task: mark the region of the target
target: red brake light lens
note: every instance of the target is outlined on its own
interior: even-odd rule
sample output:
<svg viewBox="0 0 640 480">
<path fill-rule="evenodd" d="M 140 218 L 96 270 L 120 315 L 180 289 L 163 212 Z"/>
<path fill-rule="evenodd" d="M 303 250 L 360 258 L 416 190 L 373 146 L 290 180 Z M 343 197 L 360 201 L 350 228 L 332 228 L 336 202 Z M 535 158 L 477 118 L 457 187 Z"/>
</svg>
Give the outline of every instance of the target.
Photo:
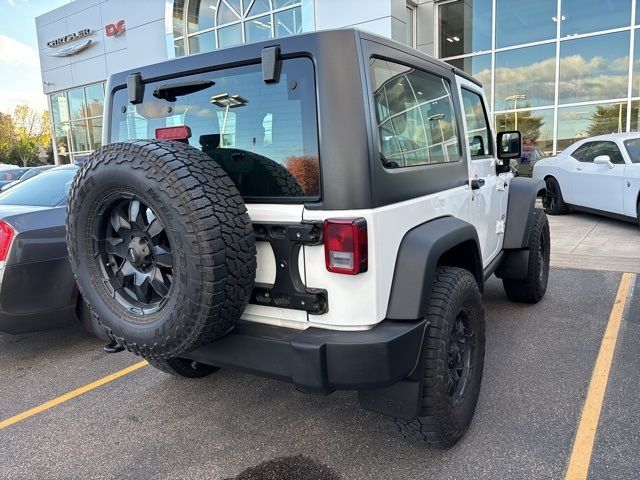
<svg viewBox="0 0 640 480">
<path fill-rule="evenodd" d="M 11 246 L 12 241 L 14 237 L 15 233 L 12 227 L 5 222 L 0 220 L 0 261 L 5 261 L 8 255 L 9 250 Z"/>
<path fill-rule="evenodd" d="M 158 140 L 171 140 L 185 142 L 185 144 L 192 135 L 191 131 L 189 126 L 184 125 L 179 126 L 158 128 L 157 128 L 155 132 L 155 138 Z"/>
<path fill-rule="evenodd" d="M 362 273 L 367 271 L 368 263 L 368 250 L 367 227 L 366 220 L 362 218 L 354 219 L 327 219 L 324 223 L 324 240 L 326 268 L 331 272 L 352 275 Z"/>
</svg>

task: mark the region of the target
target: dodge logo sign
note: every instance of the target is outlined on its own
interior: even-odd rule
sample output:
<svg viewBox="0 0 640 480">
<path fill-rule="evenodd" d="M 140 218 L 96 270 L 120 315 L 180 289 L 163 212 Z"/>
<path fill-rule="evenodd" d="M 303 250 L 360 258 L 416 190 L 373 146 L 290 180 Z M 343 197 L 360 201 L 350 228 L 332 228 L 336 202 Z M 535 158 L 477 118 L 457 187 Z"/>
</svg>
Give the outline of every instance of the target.
<svg viewBox="0 0 640 480">
<path fill-rule="evenodd" d="M 125 20 L 121 20 L 114 24 L 109 24 L 105 26 L 105 29 L 107 37 L 112 37 L 120 34 L 125 32 L 126 30 L 125 24 Z"/>
<path fill-rule="evenodd" d="M 57 47 L 81 38 L 89 36 L 95 33 L 90 29 L 83 29 L 75 33 L 69 34 L 63 37 L 47 42 L 47 46 L 51 48 Z"/>
</svg>

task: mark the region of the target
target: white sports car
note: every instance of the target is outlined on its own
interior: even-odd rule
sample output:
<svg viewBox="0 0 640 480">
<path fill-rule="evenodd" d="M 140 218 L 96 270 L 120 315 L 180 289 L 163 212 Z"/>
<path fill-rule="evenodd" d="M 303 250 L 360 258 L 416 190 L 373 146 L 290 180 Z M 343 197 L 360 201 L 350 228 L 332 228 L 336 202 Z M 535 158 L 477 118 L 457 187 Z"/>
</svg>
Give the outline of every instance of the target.
<svg viewBox="0 0 640 480">
<path fill-rule="evenodd" d="M 534 166 L 533 177 L 545 180 L 547 189 L 543 202 L 544 210 L 553 215 L 566 213 L 571 209 L 582 210 L 632 221 L 640 221 L 640 133 L 627 133 L 605 135 L 582 140 L 572 145 L 557 156 L 539 160 Z"/>
</svg>

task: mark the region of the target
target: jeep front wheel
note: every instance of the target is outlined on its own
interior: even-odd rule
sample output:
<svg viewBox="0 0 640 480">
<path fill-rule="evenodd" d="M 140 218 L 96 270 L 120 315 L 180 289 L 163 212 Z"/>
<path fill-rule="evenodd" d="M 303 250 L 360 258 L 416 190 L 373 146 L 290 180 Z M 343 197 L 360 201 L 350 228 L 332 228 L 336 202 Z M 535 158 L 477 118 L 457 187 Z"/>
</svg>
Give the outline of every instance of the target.
<svg viewBox="0 0 640 480">
<path fill-rule="evenodd" d="M 482 299 L 476 279 L 469 271 L 454 267 L 438 267 L 433 285 L 431 300 L 427 316 L 429 323 L 428 333 L 424 342 L 419 365 L 421 378 L 420 414 L 413 422 L 397 418 L 395 422 L 403 436 L 418 438 L 433 447 L 446 448 L 455 444 L 465 433 L 473 417 L 479 394 L 484 363 L 485 343 L 485 323 Z"/>
<path fill-rule="evenodd" d="M 531 234 L 528 257 L 527 276 L 522 279 L 503 279 L 503 286 L 507 296 L 512 302 L 527 303 L 536 303 L 540 301 L 546 293 L 549 275 L 550 263 L 550 232 L 548 220 L 544 211 L 540 209 L 535 209 Z"/>
<path fill-rule="evenodd" d="M 67 238 L 72 267 L 83 295 L 92 311 L 109 336 L 126 349 L 148 359 L 169 360 L 223 335 L 231 329 L 247 305 L 254 282 L 256 267 L 256 248 L 252 225 L 241 197 L 232 181 L 216 163 L 197 149 L 183 143 L 163 141 L 134 141 L 107 145 L 92 154 L 77 173 L 70 191 L 67 224 Z"/>
</svg>

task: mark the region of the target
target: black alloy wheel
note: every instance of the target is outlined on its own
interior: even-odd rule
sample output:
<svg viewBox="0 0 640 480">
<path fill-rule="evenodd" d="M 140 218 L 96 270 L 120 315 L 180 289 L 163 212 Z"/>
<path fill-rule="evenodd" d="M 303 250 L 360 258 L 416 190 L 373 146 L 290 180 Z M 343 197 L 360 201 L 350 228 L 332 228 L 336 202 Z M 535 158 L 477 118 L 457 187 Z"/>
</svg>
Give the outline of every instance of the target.
<svg viewBox="0 0 640 480">
<path fill-rule="evenodd" d="M 463 400 L 467 385 L 472 372 L 472 355 L 475 344 L 475 336 L 469 325 L 469 313 L 463 310 L 456 317 L 452 325 L 452 330 L 448 345 L 448 381 L 447 385 L 450 399 L 453 405 L 460 404 Z"/>
<path fill-rule="evenodd" d="M 546 186 L 545 193 L 542 199 L 543 208 L 548 214 L 557 215 L 566 213 L 570 210 L 565 203 L 562 195 L 561 188 L 557 180 L 553 177 L 549 177 L 545 181 Z"/>
<path fill-rule="evenodd" d="M 126 309 L 132 313 L 140 315 L 148 315 L 157 312 L 165 303 L 169 297 L 174 274 L 173 255 L 171 246 L 163 224 L 150 207 L 133 195 L 120 194 L 110 197 L 100 209 L 103 213 L 95 223 L 94 240 L 94 257 L 104 280 L 112 286 L 115 299 Z"/>
</svg>

